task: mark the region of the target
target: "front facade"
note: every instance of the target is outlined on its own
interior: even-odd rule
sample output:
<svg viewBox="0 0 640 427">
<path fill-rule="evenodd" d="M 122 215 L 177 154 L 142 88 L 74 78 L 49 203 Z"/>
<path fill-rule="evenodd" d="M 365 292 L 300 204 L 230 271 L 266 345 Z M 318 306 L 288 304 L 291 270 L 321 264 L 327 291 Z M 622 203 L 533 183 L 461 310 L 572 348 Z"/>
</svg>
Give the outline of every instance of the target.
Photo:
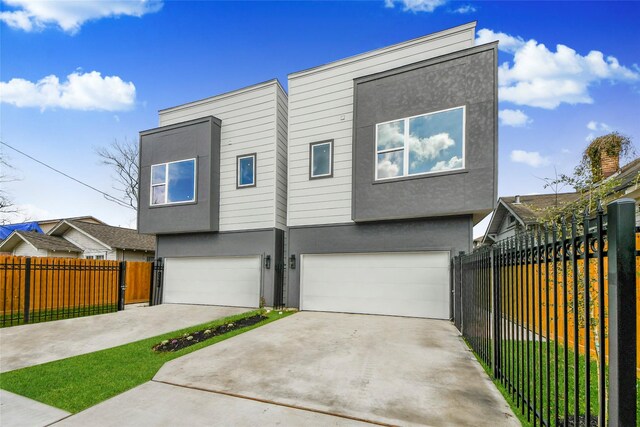
<svg viewBox="0 0 640 427">
<path fill-rule="evenodd" d="M 439 318 L 449 318 L 451 301 L 449 271 L 450 257 L 460 251 L 470 251 L 473 224 L 492 209 L 496 194 L 496 54 L 495 44 L 474 47 L 475 31 L 473 23 L 294 74 L 289 76 L 289 257 L 298 263 L 297 269 L 289 271 L 288 305 L 307 310 L 339 311 Z M 309 146 L 322 141 L 331 141 L 333 175 L 323 179 L 311 179 L 308 169 L 313 160 L 309 155 Z"/>
<path fill-rule="evenodd" d="M 288 306 L 311 310 L 449 318 L 451 301 L 449 264 L 454 253 L 471 250 L 472 226 L 493 209 L 496 198 L 497 150 L 497 44 L 474 46 L 476 24 L 469 24 L 290 75 L 288 96 L 275 81 L 159 112 L 161 128 L 141 133 L 141 190 L 139 230 L 158 235 L 158 255 L 166 259 L 165 302 L 198 302 L 231 305 L 257 301 L 258 295 L 271 305 L 276 281 L 285 280 L 284 301 Z M 154 183 L 153 169 L 168 171 L 169 164 L 195 158 L 197 186 L 181 203 L 171 204 L 161 171 Z M 284 269 L 281 277 L 265 268 L 267 259 Z M 200 154 L 190 151 L 195 139 L 207 146 Z M 245 156 L 256 176 L 242 174 Z M 185 131 L 201 125 L 200 133 L 191 139 Z M 252 298 L 228 298 L 232 289 Z M 244 285 L 234 283 L 224 272 L 243 281 Z M 160 202 L 154 206 L 154 190 Z"/>
<path fill-rule="evenodd" d="M 273 305 L 274 284 L 283 281 L 284 237 L 286 228 L 287 94 L 275 79 L 264 83 L 161 111 L 160 127 L 141 133 L 141 162 L 139 224 L 140 232 L 157 234 L 157 255 L 165 260 L 164 294 L 163 303 L 192 303 L 255 307 L 262 303 Z M 188 176 L 185 180 L 173 179 L 172 174 Z"/>
</svg>

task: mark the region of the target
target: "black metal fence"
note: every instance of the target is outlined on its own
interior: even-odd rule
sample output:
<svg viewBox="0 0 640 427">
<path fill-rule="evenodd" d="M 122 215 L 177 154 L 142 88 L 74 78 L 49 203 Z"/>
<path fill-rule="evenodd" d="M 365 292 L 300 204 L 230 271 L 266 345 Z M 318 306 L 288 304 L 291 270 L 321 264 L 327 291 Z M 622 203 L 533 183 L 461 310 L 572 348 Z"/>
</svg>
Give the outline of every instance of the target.
<svg viewBox="0 0 640 427">
<path fill-rule="evenodd" d="M 460 293 L 459 306 L 454 309 L 455 323 L 477 355 L 490 369 L 495 378 L 500 381 L 521 413 L 534 425 L 555 426 L 586 425 L 636 426 L 637 383 L 636 286 L 636 247 L 635 202 L 624 199 L 609 204 L 607 217 L 600 207 L 595 218 L 581 217 L 560 225 L 518 235 L 468 255 L 461 254 L 453 260 L 454 290 Z"/>
<path fill-rule="evenodd" d="M 275 263 L 274 286 L 274 297 L 273 308 L 277 310 L 285 308 L 284 293 L 284 261 L 280 261 Z"/>
<path fill-rule="evenodd" d="M 112 312 L 118 310 L 119 300 L 124 306 L 124 287 L 117 286 L 123 281 L 124 273 L 123 262 L 54 258 L 1 257 L 0 262 L 0 327 L 39 322 Z"/>
<path fill-rule="evenodd" d="M 158 258 L 153 262 L 151 264 L 151 277 L 149 301 L 149 305 L 152 306 L 162 304 L 163 289 L 164 263 L 163 258 Z"/>
</svg>

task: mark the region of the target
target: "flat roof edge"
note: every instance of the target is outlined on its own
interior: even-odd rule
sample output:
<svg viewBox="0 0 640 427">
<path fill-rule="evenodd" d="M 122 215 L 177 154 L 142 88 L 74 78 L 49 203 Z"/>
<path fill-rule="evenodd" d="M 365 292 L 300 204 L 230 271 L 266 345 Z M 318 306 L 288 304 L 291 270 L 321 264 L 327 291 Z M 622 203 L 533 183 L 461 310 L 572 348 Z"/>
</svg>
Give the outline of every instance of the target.
<svg viewBox="0 0 640 427">
<path fill-rule="evenodd" d="M 226 92 L 197 100 L 158 110 L 158 114 L 160 115 L 188 108 L 217 100 L 222 99 L 236 95 L 276 84 L 286 95 L 287 93 L 278 79 L 274 78 L 269 80 Z"/>
<path fill-rule="evenodd" d="M 422 43 L 431 40 L 449 36 L 456 33 L 467 31 L 476 27 L 478 21 L 471 21 L 471 22 L 432 33 L 409 40 L 398 43 L 351 56 L 324 64 L 291 73 L 288 76 L 289 79 L 293 79 L 318 72 L 345 65 L 356 62 L 385 53 L 406 48 L 413 45 Z"/>
</svg>

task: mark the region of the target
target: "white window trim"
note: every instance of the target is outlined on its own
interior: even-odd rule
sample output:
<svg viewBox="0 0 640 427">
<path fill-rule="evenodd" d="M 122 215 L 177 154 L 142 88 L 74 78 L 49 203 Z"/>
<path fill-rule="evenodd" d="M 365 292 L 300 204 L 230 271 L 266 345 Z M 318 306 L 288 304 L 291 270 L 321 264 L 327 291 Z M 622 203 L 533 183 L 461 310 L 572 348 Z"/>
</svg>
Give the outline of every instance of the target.
<svg viewBox="0 0 640 427">
<path fill-rule="evenodd" d="M 256 177 L 257 169 L 257 153 L 250 154 L 237 156 L 237 165 L 236 163 L 237 171 L 237 175 L 236 180 L 237 188 L 244 188 L 253 187 L 257 186 L 257 181 Z M 247 158 L 253 158 L 252 170 L 253 174 L 253 180 L 251 184 L 240 184 L 240 180 L 241 176 L 240 171 L 240 161 Z"/>
<path fill-rule="evenodd" d="M 328 141 L 320 142 L 311 144 L 311 160 L 310 177 L 313 178 L 333 177 L 333 140 Z M 329 145 L 329 172 L 325 174 L 321 174 L 315 175 L 313 174 L 314 156 L 314 152 L 316 147 L 322 146 L 325 145 Z"/>
<path fill-rule="evenodd" d="M 385 122 L 377 123 L 375 129 L 374 163 L 375 167 L 374 173 L 375 175 L 375 181 L 383 181 L 434 174 L 439 174 L 443 173 L 460 171 L 465 169 L 466 165 L 465 145 L 466 143 L 466 106 L 462 105 L 446 109 L 431 112 L 424 114 L 420 114 L 408 117 L 391 120 Z M 409 125 L 409 121 L 414 118 L 431 115 L 454 110 L 462 108 L 462 165 L 460 168 L 437 171 L 429 171 L 418 173 L 409 174 L 409 148 L 408 143 L 410 132 Z M 381 150 L 378 151 L 378 126 L 400 121 L 404 121 L 404 146 Z M 378 178 L 378 155 L 401 150 L 404 150 L 403 157 L 403 174 L 398 176 Z"/>
<path fill-rule="evenodd" d="M 160 206 L 182 204 L 195 202 L 196 198 L 197 167 L 197 158 L 188 158 L 190 159 L 185 159 L 163 163 L 160 163 L 152 165 L 150 173 L 151 177 L 150 182 L 150 206 Z M 188 161 L 193 161 L 194 167 L 193 197 L 191 200 L 187 200 L 174 202 L 167 202 L 168 194 L 168 165 L 176 163 L 186 162 Z M 164 165 L 165 169 L 165 179 L 163 183 L 159 184 L 153 184 L 153 168 Z M 153 203 L 153 187 L 165 185 L 164 203 Z"/>
</svg>

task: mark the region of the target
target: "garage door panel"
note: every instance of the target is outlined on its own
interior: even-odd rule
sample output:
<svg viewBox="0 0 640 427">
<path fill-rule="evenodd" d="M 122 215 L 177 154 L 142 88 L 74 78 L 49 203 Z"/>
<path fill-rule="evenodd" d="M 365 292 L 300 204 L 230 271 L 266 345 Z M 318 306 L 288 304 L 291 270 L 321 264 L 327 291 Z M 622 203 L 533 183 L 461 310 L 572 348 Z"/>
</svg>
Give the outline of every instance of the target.
<svg viewBox="0 0 640 427">
<path fill-rule="evenodd" d="M 255 255 L 250 257 L 231 257 L 165 258 L 164 302 L 171 303 L 203 304 L 248 307 L 255 307 L 259 306 L 260 282 L 260 257 Z"/>
<path fill-rule="evenodd" d="M 307 310 L 330 311 L 440 318 L 449 318 L 449 254 L 445 252 L 422 252 L 416 253 L 323 254 L 303 255 L 301 264 L 302 268 L 301 309 Z"/>
</svg>

